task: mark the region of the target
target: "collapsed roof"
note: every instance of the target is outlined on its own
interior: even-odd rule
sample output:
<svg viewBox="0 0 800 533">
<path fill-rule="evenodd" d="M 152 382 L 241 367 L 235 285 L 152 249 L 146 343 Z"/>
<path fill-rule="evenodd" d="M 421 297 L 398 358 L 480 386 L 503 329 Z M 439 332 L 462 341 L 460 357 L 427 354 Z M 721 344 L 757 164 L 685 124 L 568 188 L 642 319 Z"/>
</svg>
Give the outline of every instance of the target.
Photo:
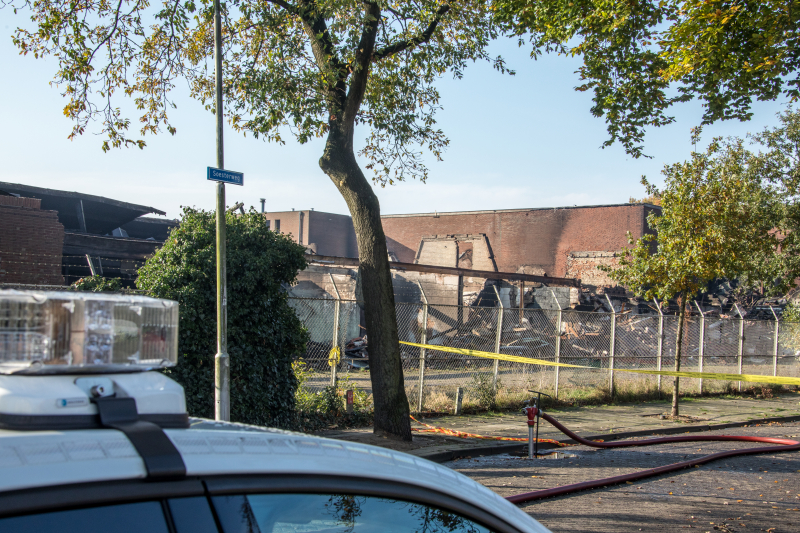
<svg viewBox="0 0 800 533">
<path fill-rule="evenodd" d="M 41 199 L 41 209 L 57 211 L 59 222 L 68 230 L 102 235 L 111 233 L 115 229 L 128 223 L 143 215 L 150 214 L 167 215 L 163 211 L 153 208 L 98 196 L 75 192 L 55 190 L 19 184 L 0 182 L 0 190 L 9 193 L 23 197 L 36 198 Z"/>
</svg>

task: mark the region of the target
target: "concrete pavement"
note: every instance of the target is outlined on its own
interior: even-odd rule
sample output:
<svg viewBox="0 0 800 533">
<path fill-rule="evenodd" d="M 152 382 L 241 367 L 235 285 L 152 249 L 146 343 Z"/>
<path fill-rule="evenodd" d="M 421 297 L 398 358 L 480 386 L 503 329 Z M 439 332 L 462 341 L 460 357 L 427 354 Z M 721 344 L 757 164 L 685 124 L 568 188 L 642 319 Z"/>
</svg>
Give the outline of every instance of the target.
<svg viewBox="0 0 800 533">
<path fill-rule="evenodd" d="M 800 531 L 800 453 L 791 452 L 729 458 L 694 468 L 631 483 L 592 490 L 522 505 L 523 509 L 556 533 L 566 532 L 619 533 L 646 531 L 686 531 L 732 533 L 759 531 L 770 533 L 792 533 Z M 581 446 L 562 448 L 562 459 L 532 460 L 508 452 L 521 451 L 526 445 L 416 433 L 411 444 L 373 437 L 371 429 L 322 432 L 325 436 L 385 446 L 435 460 L 469 476 L 503 496 L 609 477 L 669 464 L 721 451 L 751 446 L 730 442 L 679 443 L 640 448 L 598 449 Z M 569 428 L 588 438 L 602 436 L 605 440 L 691 432 L 800 438 L 800 392 L 786 392 L 769 399 L 727 398 L 702 398 L 681 401 L 682 421 L 659 418 L 669 411 L 669 402 L 649 402 L 615 406 L 590 406 L 546 411 Z M 527 428 L 523 414 L 508 413 L 426 418 L 425 423 L 477 434 L 527 437 Z M 540 437 L 562 440 L 566 437 L 544 421 L 540 428 Z"/>
<path fill-rule="evenodd" d="M 771 533 L 795 533 L 800 530 L 800 452 L 788 452 L 730 458 L 648 479 L 586 491 L 521 505 L 521 508 L 554 532 L 621 533 L 644 531 L 684 531 L 738 533 L 764 531 Z M 600 479 L 652 468 L 722 451 L 764 445 L 726 442 L 668 444 L 642 448 L 600 449 L 578 446 L 566 449 L 570 457 L 554 460 L 533 460 L 505 455 L 464 458 L 444 464 L 478 481 L 502 496 L 506 496 L 585 481 Z M 704 434 L 729 434 L 800 438 L 800 422 L 773 423 L 730 430 L 705 432 Z"/>
<path fill-rule="evenodd" d="M 586 437 L 601 437 L 608 440 L 608 435 L 623 438 L 656 434 L 668 434 L 715 430 L 773 421 L 787 422 L 800 419 L 800 392 L 785 392 L 768 399 L 714 397 L 681 399 L 681 421 L 675 421 L 659 418 L 670 411 L 669 401 L 647 402 L 606 406 L 590 406 L 553 409 L 546 412 L 580 435 Z M 371 427 L 346 430 L 329 430 L 318 433 L 327 437 L 362 442 L 392 448 L 441 462 L 468 455 L 487 455 L 524 449 L 525 443 L 514 444 L 500 441 L 468 439 L 425 433 L 415 433 L 413 443 L 402 443 L 373 436 Z M 520 413 L 485 413 L 476 415 L 442 416 L 419 419 L 424 423 L 470 433 L 490 436 L 527 437 L 526 417 Z M 542 421 L 539 434 L 540 438 L 571 442 L 560 431 Z"/>
</svg>

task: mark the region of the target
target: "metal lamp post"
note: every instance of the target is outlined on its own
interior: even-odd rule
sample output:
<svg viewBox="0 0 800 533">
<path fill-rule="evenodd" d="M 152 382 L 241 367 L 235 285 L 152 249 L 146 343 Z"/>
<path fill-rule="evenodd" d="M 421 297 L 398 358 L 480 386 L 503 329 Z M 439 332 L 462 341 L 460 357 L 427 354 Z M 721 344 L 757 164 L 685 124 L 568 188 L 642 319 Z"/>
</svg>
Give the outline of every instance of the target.
<svg viewBox="0 0 800 533">
<path fill-rule="evenodd" d="M 225 183 L 218 181 L 216 185 L 216 247 L 217 293 L 216 297 L 217 329 L 217 352 L 215 356 L 215 421 L 230 421 L 230 376 L 229 357 L 227 351 L 227 297 L 226 256 Z M 214 9 L 215 78 L 216 94 L 216 132 L 217 168 L 224 170 L 223 120 L 222 67 L 222 41 L 220 0 L 214 0 Z"/>
</svg>

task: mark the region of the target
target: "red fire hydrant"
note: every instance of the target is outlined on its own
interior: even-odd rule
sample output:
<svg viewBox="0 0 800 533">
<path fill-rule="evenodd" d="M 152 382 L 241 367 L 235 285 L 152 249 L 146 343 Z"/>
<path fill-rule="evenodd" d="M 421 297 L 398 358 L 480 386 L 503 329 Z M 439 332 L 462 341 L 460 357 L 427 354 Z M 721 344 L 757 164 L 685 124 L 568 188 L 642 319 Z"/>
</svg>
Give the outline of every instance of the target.
<svg viewBox="0 0 800 533">
<path fill-rule="evenodd" d="M 528 450 L 528 457 L 531 459 L 538 455 L 538 439 L 541 404 L 541 397 L 542 395 L 550 397 L 550 396 L 541 392 L 529 390 L 529 392 L 537 394 L 536 400 L 531 400 L 534 405 L 523 408 L 522 412 L 527 415 L 528 433 L 528 439 L 529 443 Z"/>
<path fill-rule="evenodd" d="M 527 415 L 528 435 L 528 458 L 533 459 L 538 451 L 538 428 L 539 408 L 536 406 L 531 406 L 523 408 L 522 412 Z"/>
</svg>

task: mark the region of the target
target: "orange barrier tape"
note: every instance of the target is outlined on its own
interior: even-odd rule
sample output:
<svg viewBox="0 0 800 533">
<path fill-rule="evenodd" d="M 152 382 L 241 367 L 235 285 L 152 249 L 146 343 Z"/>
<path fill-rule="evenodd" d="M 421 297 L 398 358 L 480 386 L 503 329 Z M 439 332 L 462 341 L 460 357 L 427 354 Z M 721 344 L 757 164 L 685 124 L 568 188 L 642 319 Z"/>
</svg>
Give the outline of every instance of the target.
<svg viewBox="0 0 800 533">
<path fill-rule="evenodd" d="M 446 428 L 438 427 L 423 423 L 410 416 L 411 420 L 427 428 L 428 429 L 410 428 L 414 431 L 422 433 L 438 433 L 453 437 L 503 441 L 526 442 L 530 441 L 526 438 L 501 437 L 493 436 L 487 436 L 468 433 Z M 566 444 L 553 439 L 543 439 L 539 438 L 537 442 L 555 444 L 561 447 L 574 446 L 574 444 Z"/>
</svg>

